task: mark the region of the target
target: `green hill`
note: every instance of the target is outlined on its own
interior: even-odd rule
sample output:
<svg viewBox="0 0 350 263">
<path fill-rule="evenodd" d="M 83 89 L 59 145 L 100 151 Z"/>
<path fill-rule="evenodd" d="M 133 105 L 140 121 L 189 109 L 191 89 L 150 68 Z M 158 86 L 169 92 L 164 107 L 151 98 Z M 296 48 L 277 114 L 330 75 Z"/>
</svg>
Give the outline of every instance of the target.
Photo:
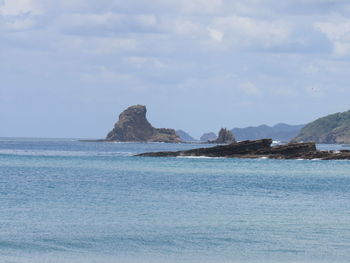
<svg viewBox="0 0 350 263">
<path fill-rule="evenodd" d="M 346 144 L 350 143 L 350 111 L 345 112 L 333 114 L 325 117 L 320 118 L 308 124 L 300 131 L 299 135 L 293 139 L 294 142 L 298 142 L 302 141 L 306 142 L 309 141 L 313 141 L 317 143 L 339 143 L 341 144 L 346 143 Z"/>
</svg>

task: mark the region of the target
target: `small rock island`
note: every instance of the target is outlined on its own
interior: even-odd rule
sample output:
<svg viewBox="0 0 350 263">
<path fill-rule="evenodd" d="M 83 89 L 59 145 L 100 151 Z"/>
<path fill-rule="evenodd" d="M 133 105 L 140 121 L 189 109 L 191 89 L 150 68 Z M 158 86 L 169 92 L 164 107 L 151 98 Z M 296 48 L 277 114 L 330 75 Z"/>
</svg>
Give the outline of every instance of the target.
<svg viewBox="0 0 350 263">
<path fill-rule="evenodd" d="M 112 131 L 110 131 L 104 141 L 132 142 L 160 142 L 177 143 L 182 142 L 180 138 L 173 129 L 159 128 L 155 128 L 147 121 L 146 114 L 147 110 L 145 105 L 135 105 L 129 107 L 120 114 L 118 122 L 115 125 Z"/>
<path fill-rule="evenodd" d="M 225 128 L 221 128 L 216 139 L 212 141 L 208 141 L 209 143 L 222 144 L 228 144 L 236 142 L 235 138 L 232 132 L 232 131 L 229 130 Z"/>
<path fill-rule="evenodd" d="M 236 142 L 226 145 L 222 145 L 205 148 L 200 148 L 183 151 L 167 152 L 155 152 L 143 153 L 135 156 L 148 157 L 168 157 L 191 156 L 219 157 L 234 158 L 259 158 L 282 159 L 305 159 L 309 160 L 313 159 L 328 160 L 350 160 L 350 150 L 334 151 L 321 151 L 316 149 L 316 145 L 312 142 L 304 143 L 292 143 L 272 147 L 272 139 L 262 139 L 260 140 Z"/>
<path fill-rule="evenodd" d="M 201 136 L 200 140 L 202 143 L 217 144 L 229 144 L 235 142 L 236 142 L 236 140 L 233 134 L 229 129 L 225 128 L 221 128 L 218 133 L 218 136 L 216 136 L 216 134 L 212 132 L 206 133 Z"/>
</svg>

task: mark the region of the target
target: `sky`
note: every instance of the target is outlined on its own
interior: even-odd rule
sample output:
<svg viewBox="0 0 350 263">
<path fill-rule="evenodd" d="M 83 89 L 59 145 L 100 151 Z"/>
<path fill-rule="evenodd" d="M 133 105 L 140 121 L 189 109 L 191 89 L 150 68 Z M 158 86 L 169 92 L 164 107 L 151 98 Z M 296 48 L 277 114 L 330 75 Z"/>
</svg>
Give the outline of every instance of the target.
<svg viewBox="0 0 350 263">
<path fill-rule="evenodd" d="M 216 131 L 223 127 L 231 128 L 266 124 L 271 125 L 281 122 L 292 124 L 303 124 L 325 115 L 350 109 L 350 0 L 344 0 L 102 0 L 0 0 L 0 137 L 104 138 L 117 120 L 119 113 L 130 105 L 139 104 L 147 105 L 147 117 L 154 127 L 182 129 L 197 137 L 205 132 Z"/>
</svg>

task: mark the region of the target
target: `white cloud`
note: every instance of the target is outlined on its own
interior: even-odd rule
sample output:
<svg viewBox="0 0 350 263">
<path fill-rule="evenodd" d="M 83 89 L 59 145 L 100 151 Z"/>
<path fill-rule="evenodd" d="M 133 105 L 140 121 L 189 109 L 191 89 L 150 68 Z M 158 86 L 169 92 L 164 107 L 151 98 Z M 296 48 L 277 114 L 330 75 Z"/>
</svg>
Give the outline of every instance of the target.
<svg viewBox="0 0 350 263">
<path fill-rule="evenodd" d="M 144 57 L 136 56 L 126 57 L 125 60 L 126 62 L 137 68 L 145 68 L 162 69 L 166 68 L 166 65 L 160 61 L 161 60 L 153 57 Z"/>
<path fill-rule="evenodd" d="M 174 32 L 181 34 L 196 34 L 200 32 L 201 30 L 201 26 L 198 24 L 180 17 L 180 18 L 172 22 L 172 26 L 170 27 L 174 28 Z"/>
<path fill-rule="evenodd" d="M 93 73 L 87 73 L 81 74 L 81 79 L 83 82 L 92 83 L 99 83 L 97 82 L 110 83 L 117 84 L 130 82 L 132 79 L 131 75 L 117 73 L 112 71 L 109 69 L 105 67 L 95 67 Z"/>
<path fill-rule="evenodd" d="M 189 1 L 187 0 L 179 0 L 178 2 L 181 6 L 184 11 L 188 13 L 215 13 L 221 10 L 223 4 L 223 0 L 193 0 Z"/>
<path fill-rule="evenodd" d="M 239 89 L 240 87 L 240 90 L 247 94 L 247 95 L 259 97 L 262 96 L 262 92 L 254 83 L 250 82 L 247 82 L 240 84 Z"/>
<path fill-rule="evenodd" d="M 32 28 L 36 25 L 36 21 L 32 18 L 24 17 L 25 18 L 17 19 L 9 19 L 5 20 L 4 26 L 6 30 L 13 31 L 18 31 L 27 30 Z"/>
<path fill-rule="evenodd" d="M 350 20 L 345 20 L 347 21 L 335 22 L 319 22 L 314 24 L 315 27 L 327 36 L 327 37 L 331 42 L 333 46 L 333 51 L 334 55 L 339 56 L 345 56 L 350 54 Z"/>
<path fill-rule="evenodd" d="M 159 30 L 158 27 L 157 18 L 153 15 L 133 15 L 119 14 L 108 12 L 107 13 L 97 14 L 83 14 L 79 13 L 73 14 L 68 14 L 62 15 L 57 23 L 59 28 L 62 28 L 63 31 L 82 35 L 87 34 L 102 35 L 106 33 L 114 34 L 121 33 L 156 31 Z"/>
<path fill-rule="evenodd" d="M 112 1 L 108 0 L 101 0 L 97 1 L 93 0 L 60 0 L 60 6 L 64 9 L 70 12 L 78 12 L 76 11 L 91 13 L 93 12 L 102 13 L 107 11 L 119 13 L 136 14 L 175 14 L 173 13 L 185 15 L 202 14 L 208 15 L 209 14 L 217 13 L 222 9 L 223 0 L 190 0 L 192 1 L 184 0 L 151 0 L 153 1 L 145 0 L 131 0 L 127 1 L 121 0 L 116 0 Z"/>
<path fill-rule="evenodd" d="M 311 86 L 307 86 L 306 85 L 305 90 L 308 95 L 312 97 L 317 98 L 324 96 L 325 94 L 324 90 L 319 86 L 317 85 L 309 85 Z"/>
<path fill-rule="evenodd" d="M 350 54 L 350 43 L 346 42 L 334 42 L 334 51 L 335 55 L 340 56 L 345 56 L 349 54 Z"/>
<path fill-rule="evenodd" d="M 221 31 L 208 27 L 208 30 L 210 38 L 214 41 L 218 42 L 222 42 L 224 35 Z"/>
<path fill-rule="evenodd" d="M 146 90 L 147 86 L 141 79 L 137 76 L 133 74 L 123 73 L 118 72 L 115 70 L 103 66 L 101 67 L 92 67 L 89 72 L 85 72 L 80 75 L 80 81 L 83 83 L 95 85 L 107 85 L 113 89 L 111 90 L 116 90 L 126 92 L 126 91 L 139 92 Z"/>
<path fill-rule="evenodd" d="M 233 16 L 221 17 L 214 19 L 214 20 L 210 27 L 210 37 L 216 39 L 220 39 L 218 32 L 219 32 L 234 46 L 258 46 L 263 48 L 267 48 L 288 42 L 291 32 L 291 26 L 285 22 L 277 21 L 270 21 L 258 19 L 254 19 L 249 17 Z"/>
<path fill-rule="evenodd" d="M 319 66 L 317 65 L 314 64 L 316 63 L 312 63 L 308 65 L 307 65 L 303 68 L 303 72 L 305 72 L 305 74 L 310 75 L 315 75 L 319 74 L 320 70 Z"/>
<path fill-rule="evenodd" d="M 42 26 L 42 18 L 47 14 L 51 4 L 51 0 L 44 1 L 42 0 L 4 0 L 0 6 L 0 30 L 2 29 L 9 32 L 29 31 Z"/>
<path fill-rule="evenodd" d="M 303 68 L 303 72 L 304 72 L 309 75 L 318 76 L 323 76 L 329 75 L 333 78 L 339 79 L 340 78 L 344 78 L 345 76 L 349 76 L 350 72 L 350 64 L 348 61 L 342 60 L 336 60 L 318 59 L 314 61 L 313 61 L 308 65 L 307 65 Z"/>
<path fill-rule="evenodd" d="M 0 8 L 0 14 L 4 16 L 16 16 L 24 14 L 39 15 L 43 14 L 44 10 L 40 0 L 5 0 L 1 7 Z"/>
<path fill-rule="evenodd" d="M 66 48 L 88 53 L 104 55 L 102 54 L 112 54 L 121 53 L 127 51 L 132 51 L 136 49 L 137 45 L 137 41 L 133 38 L 115 37 L 88 37 L 86 38 L 78 36 L 66 36 L 60 38 L 60 42 L 56 43 L 56 48 L 59 49 Z"/>
</svg>

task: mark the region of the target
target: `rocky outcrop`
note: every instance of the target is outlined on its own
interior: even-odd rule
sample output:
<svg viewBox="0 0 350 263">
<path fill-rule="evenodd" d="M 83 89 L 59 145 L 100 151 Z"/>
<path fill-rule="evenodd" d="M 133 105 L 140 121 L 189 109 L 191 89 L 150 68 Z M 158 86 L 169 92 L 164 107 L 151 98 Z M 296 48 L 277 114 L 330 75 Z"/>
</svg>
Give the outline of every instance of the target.
<svg viewBox="0 0 350 263">
<path fill-rule="evenodd" d="M 283 159 L 310 159 L 333 160 L 345 159 L 350 160 L 350 151 L 320 151 L 316 149 L 315 143 L 292 143 L 284 145 L 272 147 L 272 139 L 260 139 L 262 140 L 249 141 L 245 141 L 237 143 L 233 143 L 228 145 L 218 146 L 206 148 L 201 148 L 184 151 L 168 152 L 153 152 L 140 154 L 136 156 L 151 157 L 167 157 L 190 156 L 222 157 L 231 158 L 260 158 Z"/>
<path fill-rule="evenodd" d="M 271 140 L 267 139 L 266 140 L 252 141 L 248 141 L 227 145 L 202 148 L 193 149 L 185 151 L 167 152 L 153 152 L 140 154 L 137 156 L 161 157 L 166 157 L 187 156 L 195 156 L 218 157 L 231 157 L 236 155 L 240 155 L 249 154 L 255 152 L 259 150 L 264 149 L 268 150 L 272 142 Z"/>
<path fill-rule="evenodd" d="M 309 141 L 313 141 L 317 143 L 334 144 L 338 143 L 341 144 L 346 144 L 350 143 L 350 111 L 345 112 L 333 114 L 316 120 L 306 125 L 300 132 L 293 140 L 293 142 Z"/>
<path fill-rule="evenodd" d="M 207 142 L 212 141 L 217 139 L 217 135 L 213 132 L 207 132 L 209 133 L 205 133 L 200 137 L 200 141 L 203 142 Z"/>
<path fill-rule="evenodd" d="M 136 105 L 128 108 L 119 115 L 119 119 L 111 132 L 109 132 L 106 138 L 106 141 L 135 142 L 181 142 L 181 140 L 173 129 L 165 129 L 163 128 L 159 129 L 155 128 L 150 124 L 146 118 L 146 107 L 142 105 Z"/>
<path fill-rule="evenodd" d="M 229 130 L 225 128 L 221 128 L 218 134 L 218 138 L 216 140 L 212 141 L 210 141 L 210 143 L 225 144 L 236 142 L 236 141 L 232 132 Z"/>
</svg>

